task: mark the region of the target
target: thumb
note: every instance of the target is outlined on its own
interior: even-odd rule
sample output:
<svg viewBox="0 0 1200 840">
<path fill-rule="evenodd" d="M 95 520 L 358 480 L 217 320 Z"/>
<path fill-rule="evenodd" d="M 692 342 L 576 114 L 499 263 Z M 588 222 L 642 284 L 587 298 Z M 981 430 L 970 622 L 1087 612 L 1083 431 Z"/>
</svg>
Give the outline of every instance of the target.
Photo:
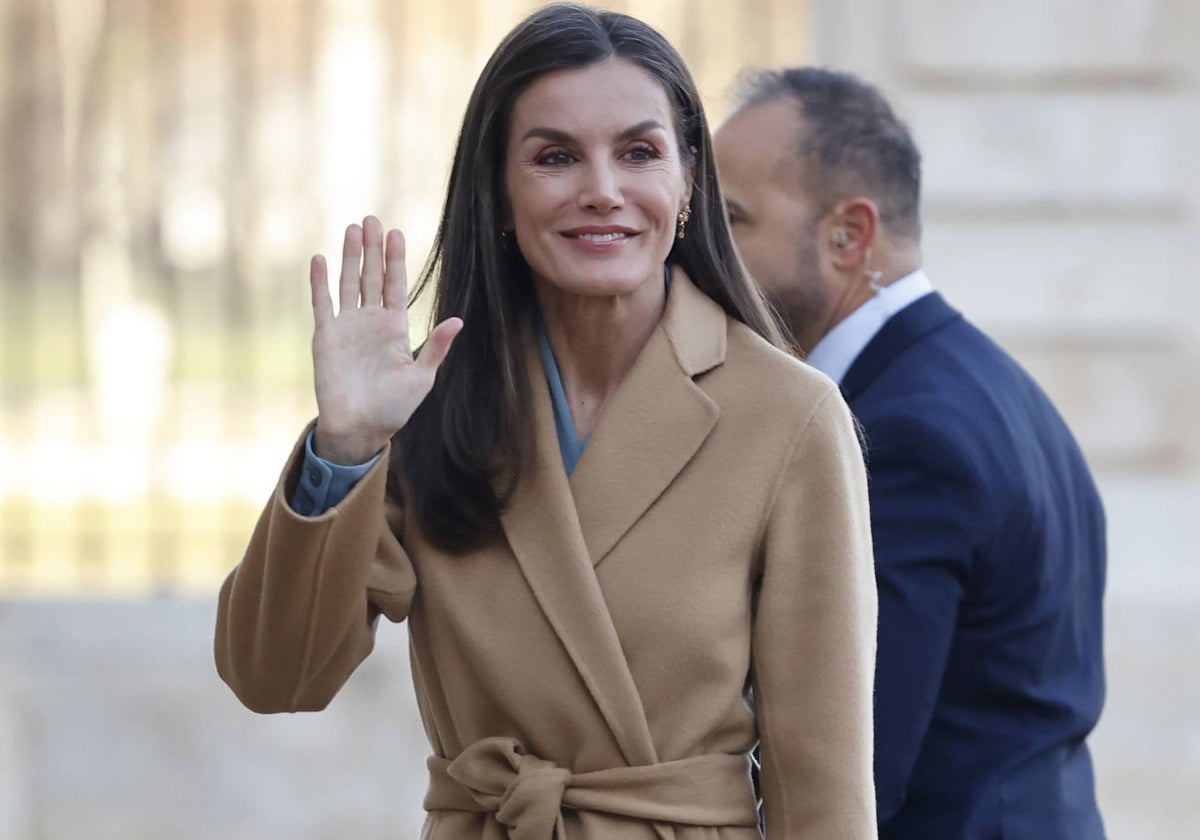
<svg viewBox="0 0 1200 840">
<path fill-rule="evenodd" d="M 463 321 L 457 317 L 451 317 L 437 325 L 430 334 L 420 350 L 416 363 L 426 369 L 429 374 L 435 374 L 448 353 L 454 339 L 459 333 L 463 327 Z"/>
</svg>

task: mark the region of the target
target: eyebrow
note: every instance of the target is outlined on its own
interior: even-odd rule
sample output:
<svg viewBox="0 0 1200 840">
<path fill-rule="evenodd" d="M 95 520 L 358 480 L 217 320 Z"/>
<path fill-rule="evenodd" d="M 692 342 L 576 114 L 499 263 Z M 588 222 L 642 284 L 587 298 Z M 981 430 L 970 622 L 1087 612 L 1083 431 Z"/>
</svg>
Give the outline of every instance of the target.
<svg viewBox="0 0 1200 840">
<path fill-rule="evenodd" d="M 556 143 L 568 143 L 574 138 L 568 133 L 557 129 L 546 127 L 533 127 L 523 135 L 522 141 L 537 137 Z M 666 131 L 666 127 L 657 120 L 649 119 L 638 123 L 620 132 L 617 136 L 617 140 L 625 140 L 656 129 Z"/>
<path fill-rule="evenodd" d="M 735 200 L 731 199 L 726 196 L 725 199 L 726 211 L 727 213 L 731 211 L 740 215 L 745 216 L 749 215 L 743 206 Z"/>
</svg>

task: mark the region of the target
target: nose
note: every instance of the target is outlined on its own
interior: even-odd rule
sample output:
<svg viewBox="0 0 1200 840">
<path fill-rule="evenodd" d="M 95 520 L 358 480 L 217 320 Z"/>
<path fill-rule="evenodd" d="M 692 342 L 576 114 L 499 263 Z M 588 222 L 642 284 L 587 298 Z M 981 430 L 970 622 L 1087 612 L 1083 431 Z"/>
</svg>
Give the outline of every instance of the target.
<svg viewBox="0 0 1200 840">
<path fill-rule="evenodd" d="M 620 175 L 613 161 L 605 160 L 589 162 L 585 169 L 578 200 L 582 207 L 601 212 L 608 212 L 620 208 L 623 203 Z"/>
</svg>

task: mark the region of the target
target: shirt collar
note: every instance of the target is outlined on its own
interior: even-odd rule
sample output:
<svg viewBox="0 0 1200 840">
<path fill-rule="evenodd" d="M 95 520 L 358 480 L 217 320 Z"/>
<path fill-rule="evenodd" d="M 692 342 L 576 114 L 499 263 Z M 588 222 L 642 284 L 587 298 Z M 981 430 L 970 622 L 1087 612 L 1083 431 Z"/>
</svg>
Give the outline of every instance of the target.
<svg viewBox="0 0 1200 840">
<path fill-rule="evenodd" d="M 870 298 L 830 330 L 808 354 L 806 361 L 839 384 L 854 361 L 888 320 L 904 308 L 934 290 L 931 282 L 924 272 L 919 269 L 874 292 Z"/>
</svg>

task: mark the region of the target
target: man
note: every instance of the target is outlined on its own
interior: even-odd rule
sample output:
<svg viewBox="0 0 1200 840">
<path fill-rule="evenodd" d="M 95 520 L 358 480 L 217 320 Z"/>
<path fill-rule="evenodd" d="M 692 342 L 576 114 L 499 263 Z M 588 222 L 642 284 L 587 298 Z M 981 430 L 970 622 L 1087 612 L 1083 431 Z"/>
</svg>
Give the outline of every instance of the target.
<svg viewBox="0 0 1200 840">
<path fill-rule="evenodd" d="M 1045 394 L 1014 361 L 945 302 L 921 270 L 919 203 L 920 157 L 907 130 L 876 89 L 847 74 L 820 69 L 793 69 L 750 78 L 740 107 L 716 134 L 716 154 L 735 238 L 748 269 L 774 303 L 810 363 L 838 381 L 865 431 L 879 598 L 875 731 L 878 812 L 881 840 L 1095 840 L 1103 837 L 1086 737 L 1098 720 L 1104 693 L 1101 604 L 1105 573 L 1105 531 L 1101 503 L 1078 445 Z"/>
</svg>

